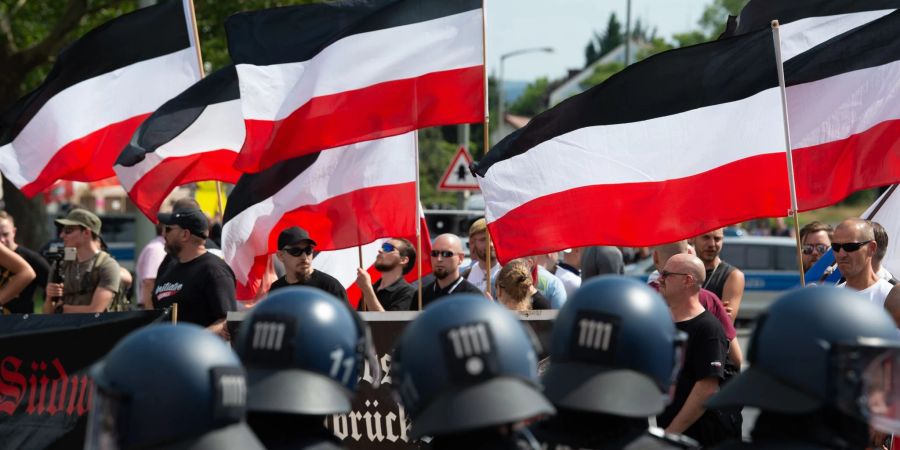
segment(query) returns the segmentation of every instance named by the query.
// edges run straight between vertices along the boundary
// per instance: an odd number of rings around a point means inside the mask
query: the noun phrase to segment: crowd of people
[[[532,425],[528,439],[597,449],[601,440],[650,440],[664,446],[713,446],[742,437],[742,407],[758,401],[743,394],[745,352],[738,343],[734,322],[740,311],[745,281],[743,272],[720,258],[725,235],[721,229],[648,250],[656,269],[645,284],[623,277],[597,275],[622,275],[624,253],[616,247],[588,247],[515,259],[502,265],[495,259],[485,220],[480,218],[468,229],[472,264],[464,268],[463,240],[451,233],[435,237],[429,255],[433,273],[421,282],[421,315],[405,334],[422,335],[400,340],[394,354],[395,384],[408,411],[421,417],[412,430],[419,435],[446,434],[447,449],[476,438],[497,443],[515,434],[496,433],[500,428],[534,416],[558,416]],[[242,335],[231,337],[225,325],[226,313],[240,309],[235,299],[235,275],[209,240],[209,220],[192,199],[178,200],[170,213],[159,213],[159,236],[138,257],[136,282],[138,305],[156,309],[178,305],[178,322],[198,325],[236,344],[248,368],[258,361],[289,361],[291,356],[256,352],[259,340],[247,341],[257,313],[267,321],[296,314],[288,326],[311,320],[299,305],[318,302],[350,306],[347,292],[336,278],[313,267],[317,242],[303,227],[289,227],[278,235],[276,256],[283,273],[270,287],[269,295],[252,307]],[[100,219],[88,210],[76,209],[56,221],[64,251],[49,250],[50,261],[15,243],[14,218],[0,212],[0,264],[3,268],[0,301],[6,312],[33,312],[33,295],[40,287],[45,291],[44,313],[101,312],[129,304],[122,294],[132,279],[103,248]],[[808,288],[786,295],[804,306],[810,297],[840,298],[840,302],[867,304],[866,314],[887,318],[891,333],[883,332],[884,320],[865,317],[887,347],[900,346],[900,289],[895,278],[880,264],[889,244],[886,231],[878,223],[850,217],[833,228],[816,221],[800,230],[802,264],[808,270],[831,248],[844,280],[835,288]],[[367,270],[357,270],[358,311],[404,311],[420,309],[419,288],[404,278],[415,266],[418,255],[412,242],[395,237],[382,243],[374,266],[380,276],[374,284]],[[488,428],[465,425],[429,424],[429,394],[439,403],[444,388],[483,382],[508,370],[527,386],[492,386],[507,399],[500,403],[533,402],[510,408],[518,412],[484,419]],[[539,386],[534,356],[511,336],[503,337],[500,323],[512,316],[494,312],[496,308],[517,311],[559,309],[549,367],[543,380],[546,398],[525,388]],[[430,355],[442,361],[420,361],[423,345],[441,346],[448,326],[464,326],[467,317],[489,330],[491,352],[512,351],[522,364],[491,354],[481,354],[478,373],[471,373],[472,355]],[[265,434],[289,415],[314,413],[287,405],[268,410],[278,387],[265,386],[260,414],[251,413],[251,425],[267,443]],[[776,419],[781,414],[802,414],[813,428],[816,418],[805,415],[818,408],[830,408],[827,397],[808,410],[779,409],[772,406],[788,399],[775,398],[760,407],[772,407],[771,421],[758,422],[759,436],[786,437]],[[443,365],[451,376],[442,382],[420,380],[423,370]],[[789,341],[829,328],[806,325],[780,337]],[[328,333],[315,339],[290,332],[284,339],[312,339],[291,346],[315,347]],[[839,405],[821,420],[843,421],[848,412]],[[366,334],[351,308],[345,309],[359,337]],[[769,356],[758,347],[747,358],[753,365]],[[609,424],[611,428],[585,434],[591,422]],[[767,388],[773,374],[766,372],[754,381]],[[604,391],[610,384],[621,388],[622,400]],[[666,347],[682,356],[670,357],[649,348]],[[769,315],[762,317],[757,333],[769,331]],[[866,444],[875,444],[886,436],[872,431]],[[645,418],[653,415],[659,430],[649,430]],[[662,330],[663,343],[644,342]],[[346,397],[355,385],[355,380],[339,392]],[[322,421],[301,422],[318,431]],[[637,311],[643,308],[665,308],[660,312]],[[320,372],[321,366],[300,368]],[[356,351],[350,342],[346,355]],[[670,401],[658,402],[669,393]]]

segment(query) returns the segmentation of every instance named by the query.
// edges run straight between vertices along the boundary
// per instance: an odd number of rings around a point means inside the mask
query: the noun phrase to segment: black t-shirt
[[[423,287],[423,299],[422,304],[423,308],[436,300],[451,294],[470,293],[484,295],[482,291],[462,277],[459,277],[452,283],[443,288],[440,287],[437,279]]]
[[[50,268],[48,263],[41,255],[34,251],[19,245],[14,251],[19,255],[30,265],[36,274],[36,278],[30,283],[25,288],[17,297],[7,303],[5,307],[9,309],[11,313],[29,314],[34,312],[34,295],[39,286],[42,288],[47,285]]]
[[[190,261],[182,263],[174,259],[168,264],[162,265],[155,281],[152,296],[154,309],[167,308],[177,301],[178,305],[178,320],[206,327],[226,317],[228,311],[236,311],[235,275],[228,265],[219,257],[211,253],[207,252]]]
[[[711,377],[716,378],[721,382],[724,377],[724,365],[726,361],[728,342],[721,325],[715,317],[707,311],[691,319],[675,323],[676,328],[687,333],[688,337],[683,366],[678,376],[673,401],[657,419],[658,427],[666,428],[682,408],[696,382]],[[690,427],[683,433],[705,446],[712,445],[710,435],[717,435],[717,430],[721,427],[715,411],[708,410]]]
[[[346,291],[339,281],[330,275],[318,270],[314,270],[306,282],[301,282],[292,284],[288,282],[284,276],[273,282],[270,288],[270,292],[280,288],[291,286],[305,286],[317,288],[345,301],[348,301],[348,296]]]
[[[532,296],[532,310],[548,310],[553,308],[549,300],[544,295],[537,291]]]
[[[385,311],[407,311],[413,309],[413,304],[416,303],[417,287],[410,285],[405,279],[401,278],[384,289],[379,289],[382,279],[377,280],[373,286],[377,299]],[[363,310],[364,300],[361,298],[358,304],[358,310]]]

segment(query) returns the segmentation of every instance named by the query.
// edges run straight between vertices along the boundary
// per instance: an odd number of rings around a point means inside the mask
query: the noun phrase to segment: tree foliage
[[[549,79],[546,77],[542,77],[527,85],[523,93],[514,103],[509,106],[509,112],[513,114],[529,117],[531,117],[543,111],[547,106],[547,96],[549,92]]]

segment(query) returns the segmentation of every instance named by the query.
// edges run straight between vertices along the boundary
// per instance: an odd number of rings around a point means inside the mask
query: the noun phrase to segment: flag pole
[[[419,201],[420,195],[419,156],[418,128],[414,132],[415,171],[415,200],[416,252],[419,256],[416,260],[418,284],[417,296],[418,300],[418,310],[422,311],[423,307],[422,260],[424,256],[421,251],[422,247],[421,236],[421,210],[420,212],[421,202]]]
[[[878,201],[877,205],[873,208],[871,213],[864,219],[868,220],[872,220],[886,202],[890,197],[896,190],[898,185],[897,184],[890,186],[887,190],[881,197]]]
[[[482,41],[484,76],[484,111],[483,134],[483,154],[486,155],[490,147],[490,129],[489,88],[486,57],[487,52],[486,33],[486,2],[482,1]],[[492,283],[491,276],[491,238],[489,230],[485,230],[487,241],[486,247],[486,287],[485,294],[490,297],[492,291],[491,287]],[[485,221],[487,221],[487,211],[485,206]],[[501,116],[499,124],[503,124],[503,119]],[[502,90],[502,86],[498,86],[498,89]]]
[[[195,51],[197,58],[199,73],[201,78],[205,78],[205,72],[200,45],[200,42],[195,8],[193,0],[186,0],[188,6],[195,46]]]
[[[362,245],[358,245],[357,247],[358,253],[358,258],[359,268],[365,270],[363,263]],[[365,297],[360,300],[362,303],[362,310],[365,311],[367,310],[367,305],[365,301]]]
[[[786,91],[782,57],[781,53],[779,20],[772,20],[771,25],[773,32],[773,36],[776,61],[783,115],[785,141],[786,149],[786,156],[790,194],[791,209],[789,213],[794,218],[794,227],[796,243],[798,265],[800,276],[801,286],[805,286],[805,274],[803,269],[799,225],[798,210],[798,205],[792,156],[792,148],[790,139],[789,120],[786,97]]]

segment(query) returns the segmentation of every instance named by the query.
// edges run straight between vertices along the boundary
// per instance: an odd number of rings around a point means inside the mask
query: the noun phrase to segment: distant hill
[[[523,93],[525,89],[530,82],[528,81],[504,80],[504,95],[506,104],[511,104],[517,100]]]

